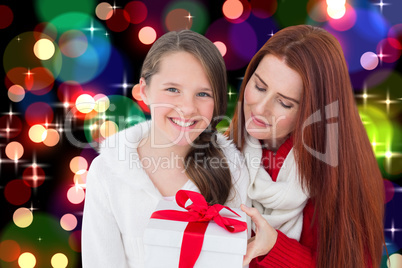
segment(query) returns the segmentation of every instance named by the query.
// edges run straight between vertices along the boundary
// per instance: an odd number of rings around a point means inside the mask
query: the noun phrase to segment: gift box
[[[231,212],[226,207],[219,205],[215,208],[201,208],[196,213],[190,205],[190,210],[184,206],[178,205],[179,201],[171,201],[161,200],[158,205],[145,230],[144,236],[145,258],[145,267],[149,268],[162,267],[205,267],[213,267],[242,268],[243,257],[246,253],[247,247],[247,235],[246,214],[239,209],[231,208]],[[188,259],[193,259],[195,263],[193,266]],[[170,216],[171,212],[180,214],[175,216]],[[211,211],[216,216],[212,216],[206,210]],[[157,215],[161,212],[166,214],[163,216]],[[190,191],[182,191],[187,195]],[[201,217],[200,221],[193,217]],[[234,229],[230,225],[236,225]],[[197,216],[204,213],[207,215]],[[190,192],[195,194],[200,195],[199,193]],[[186,205],[186,200],[182,200]],[[225,224],[230,227],[225,228]],[[176,200],[178,199],[179,191]],[[168,218],[175,218],[175,220]]]

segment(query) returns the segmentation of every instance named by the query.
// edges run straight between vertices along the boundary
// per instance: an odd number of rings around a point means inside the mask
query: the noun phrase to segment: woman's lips
[[[251,118],[254,123],[259,126],[264,127],[270,127],[271,125],[272,124],[268,124],[263,121],[259,119],[253,114],[251,114]]]

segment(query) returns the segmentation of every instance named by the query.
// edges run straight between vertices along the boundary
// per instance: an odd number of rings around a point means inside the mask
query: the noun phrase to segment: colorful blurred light
[[[68,200],[73,204],[77,204],[81,203],[84,199],[85,197],[85,193],[83,189],[79,187],[75,186],[73,186],[68,190],[67,195]]]
[[[53,146],[57,145],[60,140],[60,136],[57,130],[53,129],[48,129],[43,133],[43,137],[45,137],[43,141],[44,144],[49,147],[53,147]]]
[[[101,2],[103,3],[99,3],[96,8],[95,11],[96,16],[101,20],[107,20],[112,17],[113,13],[113,9],[111,5],[110,4],[106,2]]]
[[[169,12],[166,17],[165,22],[166,27],[168,31],[178,31],[187,29],[191,29],[193,20],[191,15],[188,10],[182,9],[174,9]]]
[[[32,188],[34,188],[38,187],[44,183],[45,179],[45,173],[43,169],[36,164],[33,164],[33,165],[26,168],[23,172],[22,179],[23,177],[23,182],[28,186]]]
[[[7,183],[4,189],[4,194],[6,199],[10,204],[18,206],[23,204],[27,202],[30,198],[31,196],[31,188],[27,186],[26,185],[21,179],[14,179],[16,180],[12,180]]]
[[[54,55],[55,51],[55,47],[52,41],[48,39],[44,38],[37,41],[34,46],[33,49],[35,56],[41,60],[47,60],[51,58]]]
[[[377,48],[377,53],[382,61],[387,63],[391,63],[395,62],[400,58],[401,54],[401,50],[397,48],[395,48],[395,45],[391,45],[395,43],[395,39],[389,38],[385,38],[378,43]]]
[[[10,160],[14,160],[15,161],[19,159],[23,156],[24,152],[24,149],[20,142],[14,141],[9,143],[8,143],[5,150],[6,155]]]
[[[75,174],[73,179],[74,183],[75,184],[84,185],[86,184],[86,180],[88,172],[85,170],[81,170],[80,172],[76,173]]]
[[[378,65],[379,61],[377,56],[378,55],[372,52],[365,52],[361,57],[360,62],[363,68],[367,70],[371,70],[375,69]]]
[[[63,229],[67,231],[71,231],[75,229],[77,225],[77,218],[72,214],[66,214],[62,216],[60,220],[60,224]]]
[[[35,256],[31,253],[29,252],[25,252],[20,255],[18,259],[18,265],[22,268],[34,268],[36,264],[36,260]]]
[[[60,37],[58,43],[59,43],[59,47],[62,53],[66,56],[71,58],[75,58],[80,56],[84,54],[88,47],[88,40],[86,36],[82,31],[76,30],[71,30],[64,32]]]
[[[345,13],[342,17],[337,19],[335,18],[329,20],[329,23],[332,28],[338,31],[346,31],[352,28],[355,24],[357,20],[357,16],[355,11],[353,7],[351,5],[347,4],[346,3],[345,9]]]
[[[39,0],[35,2],[36,15],[40,18],[40,21],[50,21],[55,18],[65,13],[89,14],[92,15],[95,9],[95,0],[84,0],[86,1],[78,0],[58,1],[50,0]],[[67,22],[66,27],[70,27],[76,23],[76,21]]]
[[[95,103],[94,110],[99,113],[103,113],[104,112],[108,109],[110,105],[110,101],[108,97],[106,95],[102,94],[98,94],[94,96]]]
[[[51,264],[53,268],[63,268],[67,267],[68,263],[68,258],[62,253],[56,253],[51,259]]]
[[[81,230],[76,230],[78,231],[73,231],[70,235],[68,240],[70,248],[76,252],[81,252]]]
[[[91,95],[87,94],[81,94],[76,100],[75,104],[78,111],[85,114],[90,113],[95,107],[95,101],[93,97]]]
[[[132,91],[132,95],[135,100],[140,101],[142,100],[140,93],[140,86],[141,85],[137,84],[133,86]]]
[[[28,106],[28,107],[25,112],[25,120],[28,125],[32,126],[38,124],[47,124],[52,123],[54,115],[54,112],[50,105],[45,102],[35,102]]]
[[[33,215],[31,211],[28,209],[23,207],[16,210],[13,215],[13,220],[15,225],[21,228],[25,228],[32,224],[33,219]]]
[[[80,156],[77,156],[72,159],[71,160],[69,165],[70,169],[73,173],[76,173],[86,171],[88,167],[88,163],[86,159]]]
[[[254,15],[255,16],[259,18],[264,19],[271,17],[276,11],[277,7],[277,0],[272,0],[268,1],[262,0],[251,0],[252,12]]]
[[[243,5],[240,1],[236,0],[226,0],[222,7],[222,9],[224,16],[228,18],[233,20],[238,18],[242,15],[243,11]]]
[[[148,26],[144,27],[140,30],[138,35],[139,37],[139,39],[143,44],[148,45],[152,44],[156,39],[157,35],[156,36],[156,31],[151,27]]]
[[[14,15],[12,11],[8,6],[4,5],[0,5],[0,15],[1,13],[0,20],[0,29],[4,29],[11,25],[12,21],[13,21]]]
[[[23,100],[25,96],[25,91],[23,87],[19,85],[14,85],[10,87],[8,91],[8,96],[11,101],[15,102],[19,102]]]
[[[214,43],[216,47],[217,47],[220,52],[222,56],[223,57],[224,57],[227,51],[227,47],[226,46],[223,42],[217,41],[214,42]]]
[[[117,133],[119,130],[119,129],[116,123],[112,121],[106,121],[101,125],[100,130],[100,134],[105,138],[106,138]]]
[[[46,129],[44,126],[37,124],[35,125],[33,125],[29,130],[28,135],[32,142],[39,143],[43,142],[46,137],[46,136],[43,135],[46,134]]]
[[[393,253],[395,254],[390,255],[388,260],[387,261],[387,267],[390,268],[395,268],[402,267],[402,255],[398,253]]]
[[[129,13],[125,10],[120,8],[116,9],[114,9],[112,17],[106,21],[106,25],[107,25],[109,29],[115,32],[121,32],[125,30],[129,27],[130,21],[130,17]]]
[[[6,262],[12,262],[18,259],[21,250],[19,245],[16,241],[12,240],[5,240],[0,242],[0,260],[2,260]]]
[[[139,1],[130,1],[132,2],[128,2],[124,8],[125,11],[129,14],[130,18],[130,23],[134,24],[138,24],[142,22],[146,19],[148,12],[148,10],[146,6],[143,2]]]
[[[332,6],[328,6],[327,8],[327,12],[330,18],[331,17],[333,19],[339,19],[343,17],[345,15],[346,11],[346,7],[344,6],[338,6],[334,7]]]

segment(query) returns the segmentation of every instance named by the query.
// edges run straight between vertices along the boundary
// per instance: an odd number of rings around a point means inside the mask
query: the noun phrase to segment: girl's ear
[[[141,76],[139,85],[139,89],[140,93],[139,91],[142,101],[147,105],[149,105],[149,103],[147,95],[146,86],[146,82],[144,78],[142,77]]]

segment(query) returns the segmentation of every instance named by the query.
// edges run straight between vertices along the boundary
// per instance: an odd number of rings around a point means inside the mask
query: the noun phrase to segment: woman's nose
[[[183,115],[185,117],[191,116],[191,115],[195,114],[196,110],[197,110],[195,102],[193,97],[188,97],[182,99],[179,106],[180,111]]]

